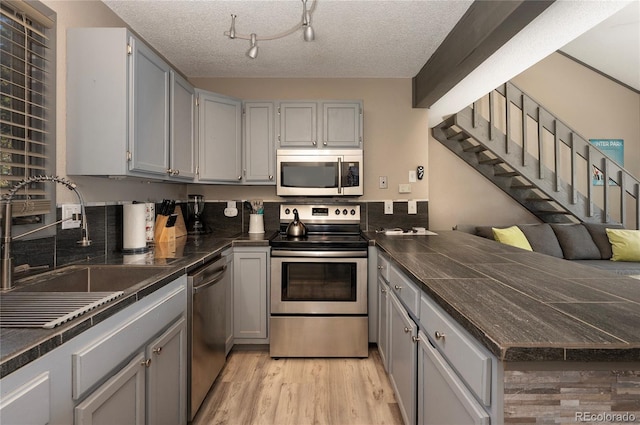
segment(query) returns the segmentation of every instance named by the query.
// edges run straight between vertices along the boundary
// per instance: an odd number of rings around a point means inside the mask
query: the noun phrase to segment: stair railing
[[[489,137],[492,141],[497,130],[506,135],[504,149],[508,154],[513,143],[519,144],[521,148],[521,165],[526,166],[531,156],[538,161],[538,178],[545,179],[545,173],[551,172],[554,182],[555,191],[559,193],[562,181],[570,185],[570,203],[575,205],[578,201],[578,193],[587,198],[588,208],[587,217],[594,217],[594,204],[604,211],[603,223],[615,221],[622,223],[626,228],[640,229],[640,181],[625,169],[512,83],[508,82],[472,104],[472,121],[474,128],[478,126],[479,119],[483,118],[489,122]],[[603,184],[595,186],[593,177],[598,174]]]

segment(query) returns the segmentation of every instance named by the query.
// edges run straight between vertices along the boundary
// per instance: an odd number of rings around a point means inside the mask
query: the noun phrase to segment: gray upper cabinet
[[[171,74],[171,99],[170,122],[171,133],[170,156],[170,167],[168,171],[169,175],[177,180],[193,180],[196,173],[195,112],[195,103],[196,97],[194,87],[179,75],[172,71]]]
[[[131,131],[130,148],[131,159],[130,164],[130,171],[147,172],[160,175],[164,175],[167,171],[169,162],[169,91],[170,67],[163,61],[149,48],[134,37],[130,37],[129,42],[132,49],[132,79],[133,95],[132,114],[129,121]]]
[[[181,179],[193,179],[193,117],[194,103],[188,103],[182,90],[194,90],[171,70],[170,66],[141,41],[124,28],[70,28],[67,35],[67,173],[72,175],[135,176],[173,181],[179,174]]]
[[[258,184],[275,185],[275,156],[274,133],[274,104],[271,102],[245,102],[243,110],[244,125],[243,178],[244,182],[250,184]]]
[[[202,182],[235,183],[242,183],[242,130],[242,104],[240,100],[200,90],[197,90],[198,102],[198,180]]]
[[[362,138],[363,110],[361,101],[296,101],[292,102],[281,102],[278,107],[279,117],[279,127],[278,136],[279,146],[285,148],[294,147],[317,148],[362,148]]]
[[[278,107],[279,119],[279,134],[278,139],[281,147],[305,147],[314,148],[318,146],[317,127],[317,104],[314,102],[281,102]]]

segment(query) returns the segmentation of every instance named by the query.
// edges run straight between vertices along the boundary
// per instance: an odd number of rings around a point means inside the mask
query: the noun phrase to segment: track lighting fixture
[[[254,33],[246,35],[236,33],[235,22],[237,15],[231,13],[231,26],[229,31],[225,31],[224,35],[231,39],[242,39],[250,41],[250,47],[246,54],[249,58],[254,59],[258,56],[258,40],[263,41],[273,40],[285,37],[292,34],[302,27],[303,33],[303,39],[307,42],[315,40],[315,33],[313,28],[311,25],[311,16],[316,6],[317,0],[314,0],[310,8],[307,8],[307,0],[301,0],[303,5],[302,20],[290,29],[281,33],[270,36],[258,36]]]
[[[257,57],[258,53],[258,48],[257,44],[256,35],[255,33],[252,33],[250,37],[251,37],[250,42],[251,43],[250,48],[247,52],[247,56],[251,58],[251,59],[255,59]]]

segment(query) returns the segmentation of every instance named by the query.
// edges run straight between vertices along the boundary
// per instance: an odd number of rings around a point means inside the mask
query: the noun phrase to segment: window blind
[[[54,165],[55,139],[52,129],[53,112],[49,108],[53,91],[50,86],[53,82],[49,71],[56,65],[51,60],[51,41],[48,36],[50,22],[45,22],[39,14],[28,14],[19,2],[3,2],[0,6],[0,53],[1,57],[0,98],[1,109],[0,118],[0,194],[5,195],[11,187],[21,180],[32,176],[48,174]],[[54,191],[48,189],[44,183],[35,183],[25,187],[15,195],[13,203],[13,217],[37,216],[51,212]],[[40,21],[31,15],[40,16]]]

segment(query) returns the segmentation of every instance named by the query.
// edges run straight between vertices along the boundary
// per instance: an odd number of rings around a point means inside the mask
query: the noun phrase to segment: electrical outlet
[[[398,192],[401,193],[411,193],[411,185],[409,184],[399,184],[399,187]]]
[[[393,214],[393,201],[384,201],[384,214]]]
[[[410,170],[408,179],[409,183],[413,183],[417,181],[416,178],[416,170]]]
[[[408,203],[408,214],[417,214],[417,201],[415,200],[409,200]]]
[[[62,229],[67,229],[80,228],[81,222],[80,215],[81,217],[81,208],[80,204],[62,204],[62,220],[73,217],[75,215],[77,215],[78,219],[72,219],[62,222]]]
[[[387,189],[388,187],[388,183],[387,176],[380,176],[379,179],[379,188],[382,189]]]

